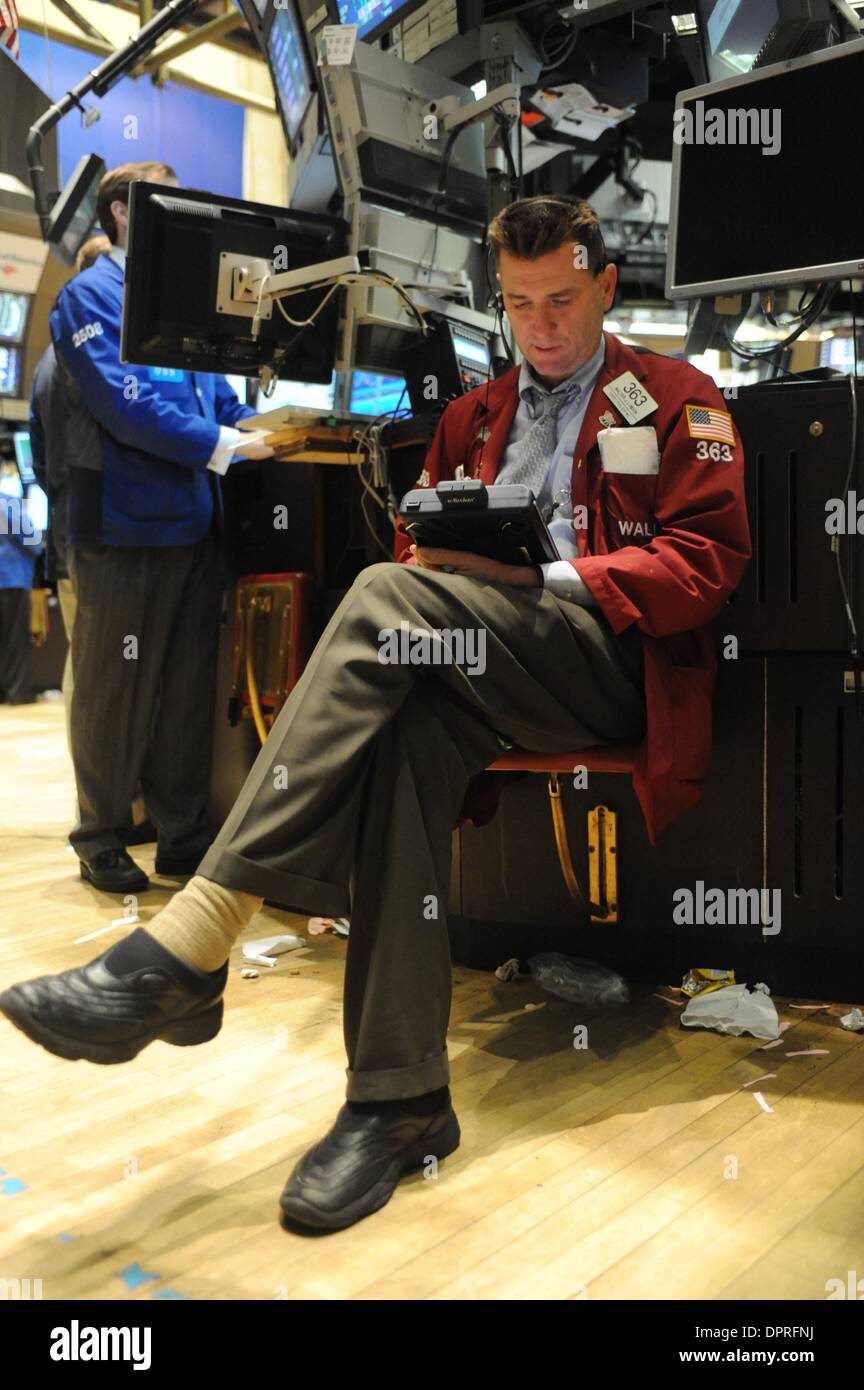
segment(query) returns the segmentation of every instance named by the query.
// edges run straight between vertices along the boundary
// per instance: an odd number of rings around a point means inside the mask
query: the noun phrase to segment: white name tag
[[[606,395],[630,424],[634,424],[657,409],[658,403],[638,380],[632,372],[626,371],[603,388]]]
[[[650,475],[659,473],[660,458],[655,430],[651,427],[614,427],[599,431],[597,436],[603,471],[609,473]]]

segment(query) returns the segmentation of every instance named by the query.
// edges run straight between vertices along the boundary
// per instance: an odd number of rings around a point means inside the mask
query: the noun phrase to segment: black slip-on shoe
[[[460,1127],[450,1102],[430,1116],[395,1111],[391,1113],[357,1113],[347,1104],[341,1108],[329,1133],[301,1158],[291,1174],[280,1199],[282,1225],[291,1231],[296,1226],[321,1231],[333,1231],[345,1228],[385,1206],[403,1174],[423,1166],[431,1156],[440,1159],[453,1152],[460,1143]]]
[[[54,1054],[66,1059],[111,1064],[130,1060],[157,1038],[180,1047],[209,1041],[220,1031],[223,1014],[222,996],[229,971],[227,963],[218,971],[203,974],[180,961],[140,928],[129,937],[84,966],[17,984],[0,994],[0,1011],[22,1032]],[[110,970],[105,962],[108,956],[112,956]]]
[[[144,872],[132,859],[123,848],[109,848],[90,858],[80,858],[80,875],[82,879],[101,891],[120,893],[147,891],[150,887],[150,880]]]

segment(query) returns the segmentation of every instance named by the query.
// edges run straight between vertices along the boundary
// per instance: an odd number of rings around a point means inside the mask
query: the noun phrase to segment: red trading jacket
[[[573,506],[587,507],[589,529],[577,532],[578,558],[573,562],[617,635],[635,621],[644,638],[647,729],[633,775],[633,786],[643,811],[650,841],[700,796],[710,759],[712,704],[716,665],[710,626],[738,584],[752,552],[743,487],[743,448],[733,425],[734,446],[718,447],[692,436],[685,405],[691,404],[725,412],[725,403],[712,379],[687,363],[630,347],[606,332],[606,359],[586,412],[574,454],[572,477]],[[518,404],[518,367],[514,367],[489,386],[478,387],[446,406],[417,486],[434,487],[439,480],[453,478],[457,466],[493,484]],[[625,371],[631,371],[658,403],[657,410],[636,423],[655,428],[661,459],[658,474],[603,473],[596,435],[604,424],[627,425],[602,389]],[[483,824],[494,812],[504,777],[480,773],[468,786],[460,818]],[[395,559],[411,564],[410,540],[400,519],[395,540]],[[498,792],[489,802],[490,779]]]

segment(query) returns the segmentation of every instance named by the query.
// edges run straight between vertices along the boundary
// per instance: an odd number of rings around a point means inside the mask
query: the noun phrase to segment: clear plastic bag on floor
[[[774,1040],[780,1036],[778,1015],[767,985],[758,982],[752,989],[745,984],[732,985],[718,991],[700,994],[690,1000],[681,1016],[682,1026],[709,1028],[728,1035],[739,1036],[745,1032],[759,1038]]]
[[[554,952],[547,952],[531,957],[528,962],[532,978],[537,985],[548,992],[572,1002],[592,1006],[615,1006],[629,1003],[629,990],[623,977],[603,965],[585,959]]]

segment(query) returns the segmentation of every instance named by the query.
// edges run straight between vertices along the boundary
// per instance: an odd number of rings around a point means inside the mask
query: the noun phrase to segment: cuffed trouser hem
[[[350,915],[350,897],[348,889],[343,885],[319,881],[268,867],[228,850],[210,849],[197,868],[197,874],[225,887],[259,896],[284,905],[286,909],[316,915],[337,917]]]
[[[445,1048],[439,1055],[420,1063],[405,1067],[373,1071],[347,1070],[346,1100],[358,1102],[396,1100],[412,1097],[449,1085],[450,1077],[449,1061]]]

